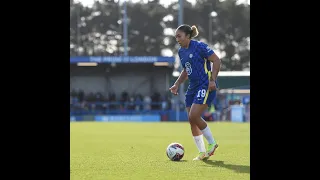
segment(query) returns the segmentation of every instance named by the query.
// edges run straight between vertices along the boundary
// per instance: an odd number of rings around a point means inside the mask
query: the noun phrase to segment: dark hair
[[[190,35],[190,39],[198,36],[199,33],[197,27],[194,25],[190,27],[189,25],[183,24],[184,25],[180,25],[177,29],[178,30],[185,32],[186,36],[189,34]]]

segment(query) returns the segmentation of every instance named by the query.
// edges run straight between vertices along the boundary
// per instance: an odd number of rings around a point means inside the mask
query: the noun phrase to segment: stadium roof
[[[218,76],[250,76],[250,71],[220,71]]]

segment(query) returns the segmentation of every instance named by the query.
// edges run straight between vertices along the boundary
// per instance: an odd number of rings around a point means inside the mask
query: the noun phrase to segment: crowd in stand
[[[176,110],[175,102],[176,98],[171,97],[167,95],[162,95],[156,92],[150,95],[143,96],[140,94],[130,94],[127,92],[123,92],[118,96],[114,93],[109,93],[106,95],[100,92],[92,92],[86,93],[81,90],[72,90],[70,93],[70,112],[83,114],[83,112],[90,113],[99,113],[104,114],[112,112],[128,112],[133,111],[138,112],[145,111],[157,111]],[[242,104],[241,100],[230,101],[223,103],[225,99],[224,95],[218,93],[217,97],[214,103],[204,114],[204,118],[209,121],[217,119],[230,119],[230,107],[235,104]],[[250,117],[250,103],[245,106],[245,111],[246,117]],[[179,109],[183,111],[185,108],[183,102],[179,102]]]
[[[140,94],[130,94],[127,92],[122,92],[118,98],[115,93],[109,93],[106,95],[100,92],[95,92],[86,93],[81,90],[72,90],[70,93],[70,105],[71,111],[75,109],[84,109],[91,110],[89,109],[108,110],[135,110],[139,111],[140,110],[167,110],[171,109],[171,103],[172,105],[171,99],[167,96],[156,92],[150,96],[147,95],[143,96]]]

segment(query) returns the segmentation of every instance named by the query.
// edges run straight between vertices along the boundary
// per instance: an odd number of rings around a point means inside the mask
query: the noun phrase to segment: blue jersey
[[[186,95],[201,93],[206,86],[205,91],[208,91],[207,87],[208,89],[209,80],[211,76],[211,68],[210,61],[206,59],[210,56],[215,53],[214,52],[208,45],[204,43],[199,41],[191,40],[188,48],[186,48],[180,47],[178,54],[182,65],[188,75],[189,83],[188,89],[186,93]]]

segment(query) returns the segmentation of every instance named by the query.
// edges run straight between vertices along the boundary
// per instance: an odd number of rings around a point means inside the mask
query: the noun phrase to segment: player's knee
[[[191,119],[189,113],[188,115],[188,120],[191,125],[194,124]]]
[[[191,112],[190,111],[188,118],[189,118],[189,122],[192,123],[194,123],[197,119],[198,118],[196,114]]]

